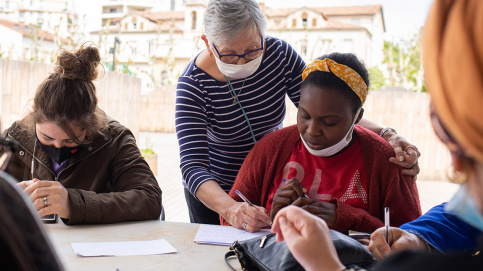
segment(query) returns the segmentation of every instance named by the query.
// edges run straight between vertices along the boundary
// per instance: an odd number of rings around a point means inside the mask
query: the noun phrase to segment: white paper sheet
[[[86,257],[111,256],[121,256],[144,255],[151,255],[173,253],[178,252],[169,242],[164,239],[157,239],[159,240],[143,241],[110,242],[79,243],[70,243],[76,255]]]
[[[201,243],[213,244],[222,245],[230,245],[236,240],[240,241],[266,235],[272,232],[268,229],[263,229],[255,233],[251,233],[244,230],[240,230],[230,226],[206,225],[200,225],[197,233],[194,239],[194,242]]]

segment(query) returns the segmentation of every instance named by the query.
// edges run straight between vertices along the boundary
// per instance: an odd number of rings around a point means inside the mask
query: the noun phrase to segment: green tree
[[[368,69],[369,75],[370,84],[369,89],[370,91],[375,90],[381,89],[382,87],[386,86],[386,79],[383,73],[377,66]]]
[[[389,74],[389,85],[399,85],[414,91],[425,91],[423,76],[421,52],[421,34],[415,34],[410,40],[403,40],[398,43],[387,41],[384,42],[384,58],[383,63],[387,65],[387,69]]]

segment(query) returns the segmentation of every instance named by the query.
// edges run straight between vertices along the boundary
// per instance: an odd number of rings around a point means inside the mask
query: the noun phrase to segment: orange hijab
[[[483,0],[435,0],[433,4],[424,27],[423,46],[423,61],[425,68],[425,75],[429,92],[436,112],[443,125],[467,155],[483,163]]]

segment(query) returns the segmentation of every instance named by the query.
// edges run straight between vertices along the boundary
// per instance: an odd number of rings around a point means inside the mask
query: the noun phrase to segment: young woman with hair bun
[[[14,155],[14,159],[7,170],[12,175],[20,181],[18,185],[30,196],[40,216],[58,214],[66,224],[112,223],[121,221],[159,219],[162,207],[161,200],[161,190],[152,172],[138,149],[135,139],[130,130],[108,116],[99,108],[94,81],[99,77],[100,56],[97,48],[91,44],[85,44],[75,51],[60,50],[54,70],[38,87],[35,96],[32,110],[26,117],[16,122],[3,133],[8,139],[18,141],[20,147]]]

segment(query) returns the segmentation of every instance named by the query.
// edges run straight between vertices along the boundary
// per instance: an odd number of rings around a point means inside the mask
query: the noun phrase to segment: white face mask
[[[247,63],[240,65],[232,64],[228,64],[223,62],[217,57],[215,57],[215,60],[218,67],[221,73],[230,78],[237,79],[245,78],[253,74],[259,67],[261,63],[263,54],[260,55],[260,56]]]
[[[304,140],[301,134],[300,135],[300,136],[305,147],[311,154],[315,156],[328,157],[333,155],[337,153],[343,149],[349,144],[352,139],[352,135],[356,120],[361,110],[361,108],[359,108],[355,115],[354,119],[352,123],[351,127],[345,136],[337,143],[332,146],[329,147],[321,150],[314,150],[309,147]]]

